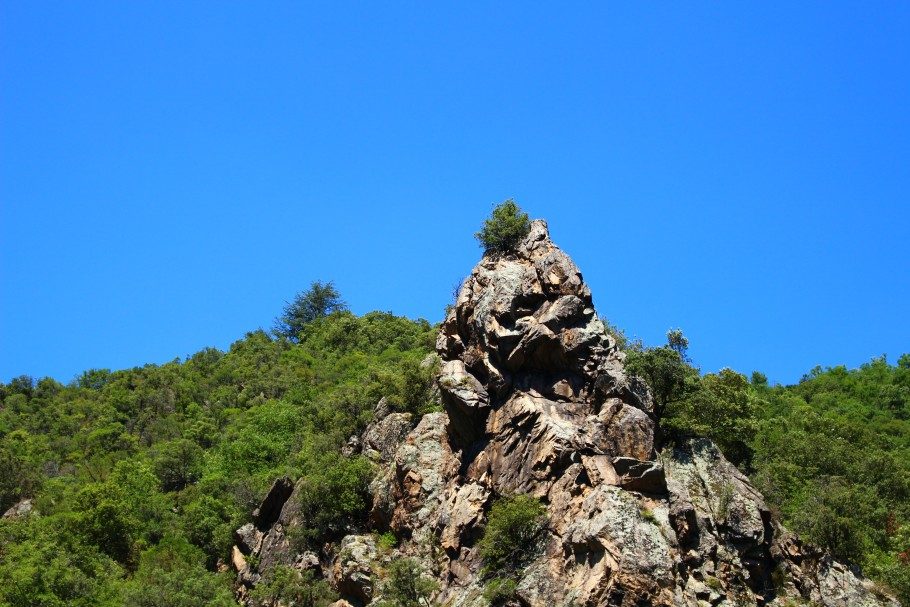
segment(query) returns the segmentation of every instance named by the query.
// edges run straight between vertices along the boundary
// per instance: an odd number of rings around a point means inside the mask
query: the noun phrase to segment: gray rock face
[[[368,524],[377,532],[392,530],[400,542],[393,555],[413,558],[441,584],[435,600],[451,607],[485,607],[483,565],[477,548],[491,504],[501,495],[523,493],[538,497],[546,507],[548,524],[538,544],[527,548],[530,563],[518,579],[516,604],[523,607],[616,606],[781,606],[809,601],[828,607],[898,605],[842,565],[803,544],[775,523],[762,497],[709,440],[692,440],[658,454],[655,449],[652,397],[641,380],[624,373],[624,357],[594,311],[591,294],[574,262],[550,240],[545,222],[534,221],[530,233],[513,254],[484,257],[461,288],[457,302],[444,321],[436,343],[440,362],[438,389],[445,411],[424,416],[412,429],[409,417],[377,409],[374,422],[348,448],[368,455],[380,468],[370,487],[373,498]],[[350,535],[323,552],[321,570],[346,601],[357,606],[381,600],[381,577],[390,555],[379,551],[370,535]],[[245,527],[238,531],[239,545],[260,545],[258,574],[276,562],[299,562],[287,540],[287,530],[295,526],[293,494],[262,538]]]
[[[28,498],[21,500],[6,510],[2,516],[5,519],[12,519],[25,517],[36,512],[34,508],[32,499]]]
[[[279,517],[283,506],[293,491],[294,485],[290,478],[284,477],[275,481],[259,507],[253,511],[253,521],[258,529],[264,530],[268,529]]]
[[[373,569],[377,556],[375,541],[369,536],[352,535],[346,537],[341,541],[338,554],[331,571],[331,581],[334,588],[343,596],[354,604],[366,605],[372,600],[374,592],[374,574]]]
[[[406,437],[412,426],[411,413],[391,413],[380,420],[369,425],[363,434],[361,440],[362,454],[374,461],[386,463],[392,459],[398,446]]]

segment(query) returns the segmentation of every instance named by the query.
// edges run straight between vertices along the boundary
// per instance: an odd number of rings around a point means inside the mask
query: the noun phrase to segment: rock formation
[[[762,497],[708,439],[692,440],[657,454],[655,447],[652,399],[644,383],[623,373],[624,356],[595,313],[590,292],[574,262],[550,240],[545,222],[535,220],[527,237],[512,255],[484,257],[461,288],[456,303],[444,321],[436,344],[441,366],[437,383],[444,410],[412,421],[408,415],[392,413],[380,402],[373,424],[345,448],[350,452],[361,450],[376,462],[379,470],[372,484],[371,531],[392,531],[401,542],[393,554],[380,554],[369,531],[346,537],[320,554],[293,554],[287,541],[288,527],[294,525],[294,496],[285,481],[276,482],[252,523],[237,531],[239,582],[254,585],[260,573],[276,562],[318,569],[347,602],[363,606],[380,597],[382,572],[389,559],[404,555],[417,559],[441,585],[435,601],[453,607],[486,605],[478,545],[491,503],[499,496],[520,493],[537,497],[547,506],[547,525],[539,547],[529,547],[529,564],[518,581],[515,603],[526,606],[761,605],[816,604],[832,607],[897,605],[841,564],[795,538],[774,521]],[[259,571],[252,571],[243,556],[258,554]]]

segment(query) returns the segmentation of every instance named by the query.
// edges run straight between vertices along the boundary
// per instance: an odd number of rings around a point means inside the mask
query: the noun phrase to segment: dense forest
[[[375,404],[384,396],[393,409],[420,414],[435,409],[432,352],[437,327],[386,313],[352,314],[320,282],[287,307],[274,332],[252,331],[224,352],[210,347],[182,360],[118,371],[90,369],[65,386],[51,378],[17,377],[0,387],[0,513],[30,497],[32,514],[4,517],[0,523],[0,607],[125,605],[138,607],[234,605],[231,574],[225,566],[235,529],[245,523],[272,481],[281,475],[305,479],[304,507],[309,525],[301,541],[316,543],[345,530],[365,526],[367,486],[373,472],[370,460],[340,455],[345,441],[369,422]],[[680,331],[670,331],[667,345],[649,348],[618,338],[628,357],[628,367],[650,383],[660,412],[665,445],[686,434],[708,435],[753,479],[785,524],[910,601],[910,354],[893,364],[879,357],[857,369],[815,368],[794,386],[771,386],[760,372],[748,378],[729,369],[703,374],[686,356],[687,341]],[[262,585],[258,598],[265,604],[285,591],[281,578]],[[307,595],[311,605],[332,599],[327,587]]]

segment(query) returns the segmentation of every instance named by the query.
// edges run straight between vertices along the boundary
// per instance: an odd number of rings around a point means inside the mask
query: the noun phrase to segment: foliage
[[[142,554],[138,570],[125,585],[124,596],[124,607],[227,607],[236,605],[231,592],[222,576],[206,570],[204,554],[181,537],[167,536],[157,545]]]
[[[910,602],[910,541],[903,545],[900,540],[910,521],[910,356],[904,354],[896,365],[889,365],[883,356],[853,371],[840,367],[812,370],[797,386],[758,387],[757,430],[751,442],[753,479],[790,528],[839,556],[859,566],[896,591],[903,602]]]
[[[326,581],[316,579],[312,571],[299,572],[291,567],[280,565],[270,570],[263,581],[256,585],[250,595],[259,605],[270,606],[284,605],[296,607],[323,607],[329,605],[336,597]]]
[[[758,397],[744,376],[726,367],[715,374],[707,374],[695,380],[685,397],[671,404],[666,416],[665,427],[679,433],[700,435],[712,438],[729,460],[737,464],[746,463],[750,459],[751,451],[748,443],[757,428],[756,411]]]
[[[112,607],[119,605],[121,568],[113,561],[95,548],[80,541],[78,537],[66,532],[66,520],[62,517],[30,517],[26,520],[14,522],[0,521],[0,581],[0,605],[12,607],[93,607],[97,606]]]
[[[229,554],[233,530],[245,522],[274,478],[286,474],[300,480],[301,542],[314,546],[364,524],[371,464],[362,458],[342,458],[339,447],[370,420],[375,403],[384,396],[394,409],[419,414],[437,407],[432,392],[434,326],[381,312],[357,316],[347,311],[335,311],[308,321],[291,339],[276,338],[263,331],[250,332],[224,352],[210,347],[182,360],[121,370],[90,369],[66,386],[49,378],[15,377],[0,388],[0,505],[4,510],[22,498],[32,498],[40,514],[0,522],[0,603],[3,607],[186,604],[221,605],[230,592],[230,580],[216,572],[217,562]],[[891,364],[882,356],[854,370],[813,368],[797,386],[774,386],[758,371],[749,380],[728,369],[701,376],[687,356],[688,343],[680,332],[670,332],[666,345],[649,349],[633,345],[628,350],[628,369],[650,383],[664,427],[671,435],[704,434],[716,441],[724,452],[748,473],[786,526],[858,566],[910,604],[910,354]],[[499,602],[514,593],[515,581],[544,523],[542,505],[527,496],[513,496],[494,503],[480,547],[488,577],[487,594]],[[292,594],[318,583],[277,571],[263,587]]]
[[[0,605],[155,605],[173,595],[173,604],[219,604],[231,589],[231,580],[216,573],[217,563],[229,555],[233,530],[245,523],[275,477],[286,474],[302,479],[301,506],[306,513],[305,542],[334,535],[361,523],[366,510],[366,487],[373,470],[367,460],[341,458],[338,450],[348,437],[369,421],[375,404],[384,395],[396,410],[419,412],[433,407],[430,385],[434,367],[421,364],[433,348],[435,330],[430,324],[376,311],[359,317],[343,310],[317,318],[305,325],[298,344],[255,330],[223,352],[209,347],[183,360],[116,371],[91,369],[66,386],[49,379],[16,378],[0,387],[0,500],[4,509],[23,498],[34,498],[40,516],[0,522]]]
[[[332,313],[347,310],[347,306],[332,282],[323,282],[318,280],[311,283],[307,291],[298,293],[291,302],[287,302],[281,315],[276,319],[274,329],[275,334],[286,338],[292,341],[297,341],[300,333],[307,324]]]
[[[388,576],[383,586],[381,607],[432,607],[431,596],[438,590],[439,586],[437,582],[425,576],[421,567],[416,560],[409,558],[400,558],[392,561],[388,571]]]
[[[495,577],[486,582],[483,593],[484,597],[492,607],[496,607],[504,604],[515,598],[517,589],[517,584],[515,580],[510,578]]]
[[[545,525],[546,509],[540,501],[527,495],[518,494],[501,498],[494,503],[489,514],[483,536],[479,542],[480,553],[487,572],[491,574],[513,574],[519,571],[527,561]]]
[[[667,344],[659,347],[645,348],[638,345],[627,352],[626,368],[629,373],[639,376],[646,381],[651,390],[655,403],[655,417],[660,421],[669,405],[682,399],[693,389],[693,383],[698,379],[698,370],[691,365],[687,355],[688,341],[679,329],[667,331]]]
[[[349,458],[339,457],[325,467],[317,469],[305,476],[300,491],[300,510],[314,546],[318,546],[320,541],[340,537],[362,519],[367,510],[368,500],[368,484],[372,476],[372,466],[368,460],[362,457]]]
[[[183,438],[161,442],[150,450],[155,474],[159,478],[163,491],[172,491],[179,490],[198,480],[202,471],[204,451],[196,442]]]
[[[901,547],[895,538],[910,522],[910,404],[910,355],[904,354],[895,365],[889,365],[883,356],[851,372],[844,367],[814,368],[795,386],[770,386],[764,373],[753,372],[750,380],[729,369],[701,376],[687,357],[688,342],[679,331],[671,331],[666,345],[655,348],[633,347],[627,354],[627,370],[644,378],[654,394],[656,415],[670,439],[684,435],[704,435],[714,440],[729,459],[745,469],[787,526],[841,559],[860,566],[910,603],[910,546]]]
[[[474,235],[487,254],[503,254],[514,250],[530,230],[530,219],[511,198],[495,206],[490,217],[485,220],[480,231]]]
[[[387,552],[398,546],[398,539],[393,532],[387,531],[378,536],[376,543],[380,550]]]

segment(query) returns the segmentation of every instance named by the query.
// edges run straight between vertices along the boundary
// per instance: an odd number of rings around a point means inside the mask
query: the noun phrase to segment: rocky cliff
[[[439,394],[445,411],[413,419],[409,414],[391,413],[380,402],[373,423],[347,447],[368,455],[379,470],[370,488],[373,501],[366,528],[316,552],[296,553],[289,538],[300,521],[292,482],[279,479],[249,524],[239,530],[233,556],[241,596],[278,562],[323,575],[348,603],[364,606],[381,598],[383,576],[392,558],[413,557],[440,585],[434,601],[451,606],[483,606],[484,574],[477,544],[493,501],[502,495],[529,494],[546,505],[546,525],[539,542],[527,548],[527,564],[518,581],[514,603],[527,606],[612,605],[778,605],[815,604],[828,606],[897,605],[847,568],[795,538],[774,521],[762,497],[709,440],[694,440],[656,452],[651,398],[645,384],[623,372],[623,356],[595,313],[590,292],[574,262],[550,240],[545,222],[534,221],[530,233],[513,255],[485,257],[473,270],[443,324],[438,338]],[[398,548],[381,550],[371,533],[391,530],[399,540]]]

